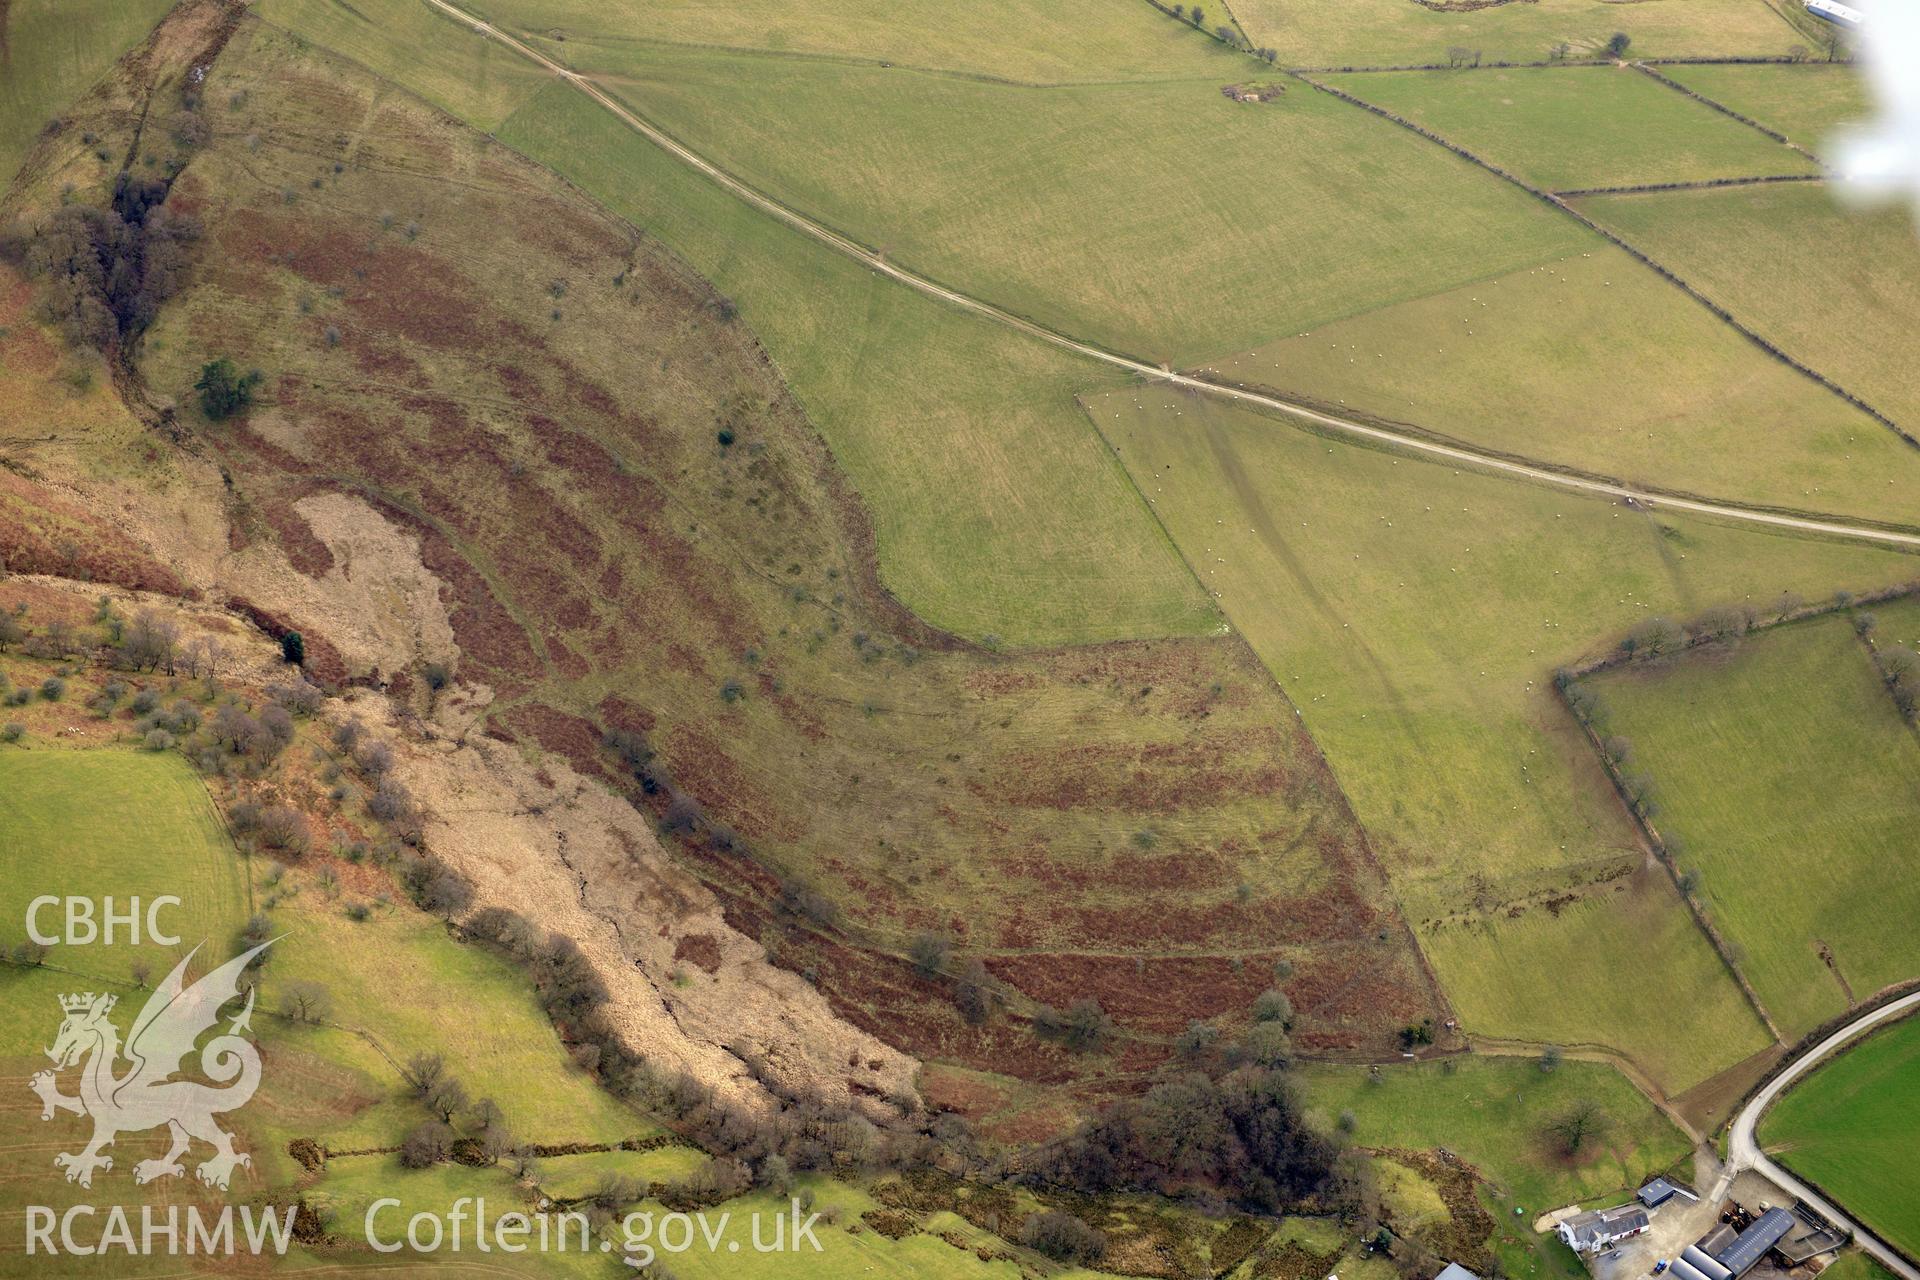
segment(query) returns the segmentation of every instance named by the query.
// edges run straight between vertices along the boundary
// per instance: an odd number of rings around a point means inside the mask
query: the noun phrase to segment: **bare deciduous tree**
[[[281,1012],[290,1019],[299,1022],[310,1023],[322,1021],[330,1015],[332,1008],[331,994],[325,986],[315,982],[302,981],[289,984],[281,998]]]
[[[1562,1151],[1569,1157],[1578,1155],[1603,1132],[1610,1120],[1596,1102],[1583,1099],[1549,1122],[1548,1131],[1557,1141]]]

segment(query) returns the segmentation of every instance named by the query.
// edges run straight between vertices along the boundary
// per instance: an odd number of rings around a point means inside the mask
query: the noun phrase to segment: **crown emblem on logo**
[[[29,1089],[40,1098],[43,1122],[63,1112],[92,1118],[95,1130],[82,1150],[57,1154],[53,1162],[71,1182],[88,1189],[97,1173],[114,1169],[114,1157],[105,1152],[118,1135],[167,1126],[174,1143],[165,1154],[138,1162],[131,1171],[137,1185],[186,1174],[181,1159],[195,1139],[213,1145],[214,1154],[194,1171],[204,1186],[226,1191],[235,1170],[253,1164],[250,1155],[234,1147],[234,1135],[220,1128],[214,1117],[245,1106],[259,1087],[262,1063],[250,1036],[256,990],[242,982],[247,971],[274,939],[240,953],[190,985],[185,976],[199,946],[185,956],[148,995],[122,1046],[117,1028],[105,1020],[119,998],[108,991],[58,994],[65,1018],[47,1055],[53,1066],[30,1076]],[[78,1097],[60,1092],[56,1073],[79,1067],[83,1084]],[[223,1008],[245,996],[245,1007],[222,1032],[217,1030]],[[176,1078],[198,1053],[197,1074],[215,1083]],[[116,1069],[123,1057],[130,1065],[123,1071]],[[203,1047],[200,1037],[215,1033]]]

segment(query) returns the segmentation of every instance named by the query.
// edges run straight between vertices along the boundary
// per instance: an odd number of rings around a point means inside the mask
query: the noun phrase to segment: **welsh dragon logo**
[[[113,1157],[102,1153],[119,1135],[167,1126],[173,1144],[164,1157],[137,1162],[133,1172],[137,1184],[185,1174],[181,1160],[196,1139],[212,1145],[215,1154],[195,1169],[201,1183],[225,1190],[236,1166],[251,1166],[251,1157],[234,1149],[234,1137],[220,1128],[213,1117],[238,1109],[251,1099],[260,1082],[261,1062],[256,1046],[241,1034],[250,1030],[255,988],[247,986],[245,1008],[199,1051],[200,1072],[223,1088],[189,1079],[174,1079],[201,1036],[218,1022],[220,1009],[240,997],[241,975],[271,941],[242,953],[189,986],[184,977],[198,946],[157,986],[134,1021],[124,1046],[110,1016],[118,997],[88,993],[60,997],[65,1016],[53,1046],[46,1051],[56,1066],[33,1075],[29,1086],[43,1101],[42,1120],[51,1120],[59,1110],[91,1117],[96,1128],[82,1152],[56,1154],[54,1161],[69,1181],[90,1188],[95,1170],[112,1170]],[[78,1097],[60,1094],[55,1073],[76,1065],[81,1066]],[[122,1057],[131,1065],[123,1073],[118,1070]]]

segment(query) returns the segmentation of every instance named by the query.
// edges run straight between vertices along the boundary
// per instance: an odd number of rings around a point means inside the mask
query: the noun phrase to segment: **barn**
[[[1865,15],[1859,10],[1833,0],[1806,0],[1804,7],[1810,15],[1838,26],[1858,30],[1863,24]]]

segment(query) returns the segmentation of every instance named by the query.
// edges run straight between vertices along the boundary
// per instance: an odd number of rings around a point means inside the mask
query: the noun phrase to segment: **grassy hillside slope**
[[[0,187],[12,178],[34,137],[130,49],[139,44],[169,7],[171,0],[10,0],[0,7]]]
[[[1866,415],[1765,353],[1619,249],[1609,246],[1354,317],[1210,364],[1224,380],[1307,396],[1340,412],[1364,414],[1508,453],[1562,464],[1659,488],[1733,497],[1749,502],[1912,523],[1920,520],[1920,453]]]
[[[1098,367],[914,295],[738,204],[628,133],[600,108],[549,78],[549,86],[500,133],[509,144],[553,166],[687,259],[739,310],[867,502],[875,527],[883,578],[889,589],[932,624],[969,636],[1028,646],[1212,632],[1218,621],[1072,400],[1079,387],[1113,379]],[[432,88],[433,77],[415,72],[407,38],[352,52],[411,88]],[[332,32],[321,9],[276,2],[265,12],[324,44]],[[484,125],[486,104],[471,100],[450,109]],[[371,8],[383,15],[393,0],[377,0]]]
[[[195,949],[221,955],[246,920],[249,900],[245,876],[202,784],[179,756],[67,750],[44,746],[0,751],[0,827],[7,831],[6,873],[0,881],[0,910],[10,942],[24,941],[29,902],[42,896],[92,898],[96,924],[105,926],[103,893],[112,892],[115,912],[126,913],[135,898],[141,903],[141,945],[130,945],[124,923],[117,938],[60,946],[49,959],[63,966],[124,981],[139,963],[157,980]],[[162,947],[147,937],[147,909],[161,896],[177,897],[181,905],[159,909],[154,922],[181,941]],[[38,928],[54,936],[64,933],[63,904],[41,909]],[[25,663],[11,666],[18,685],[37,669]],[[73,706],[71,719],[87,718],[91,713]]]
[[[140,369],[157,393],[187,403],[200,364],[216,352],[272,372],[248,418],[193,427],[229,468],[239,500],[230,537],[279,543],[308,575],[337,568],[292,503],[320,492],[355,494],[408,532],[444,588],[463,678],[489,691],[489,730],[621,785],[676,831],[739,925],[818,980],[849,1017],[926,1053],[1048,1081],[1133,1072],[1164,1058],[1189,1017],[1238,1019],[1287,958],[1303,1046],[1385,1045],[1400,1024],[1439,1014],[1434,993],[1343,797],[1259,663],[1234,639],[1163,640],[1011,655],[959,642],[910,616],[875,582],[871,526],[735,308],[673,257],[500,146],[271,28],[247,22],[208,75],[215,139],[192,157],[172,196],[204,221],[206,250],[193,287],[167,308],[143,348]],[[961,1020],[946,983],[915,975],[903,955],[919,932],[944,934],[1009,985],[1012,1017],[975,1028]],[[1111,1057],[1075,1058],[1025,1029],[1033,1000],[1061,1005],[1099,997],[1126,1032]],[[942,440],[926,423],[919,446],[965,471],[964,441]],[[1116,485],[1125,480],[1075,405],[1079,438]],[[625,731],[624,757],[602,744],[609,729]]]
[[[1920,419],[1920,367],[1914,335],[1920,332],[1920,250],[1908,212],[1896,208],[1865,212],[1840,206],[1825,186],[1792,184],[1785,186],[1595,198],[1580,202],[1581,208],[1684,276],[1764,336],[1875,405],[1913,432]]]
[[[1485,174],[1387,123],[1298,85],[1264,105],[1229,101],[1220,85],[1272,76],[1250,57],[1237,68],[1160,83],[1027,88],[891,69],[822,67],[809,62],[748,60],[706,51],[652,49],[610,87],[637,110],[751,183],[931,276],[1036,319],[1142,356],[1179,363],[1586,247],[1587,233]],[[550,96],[527,111],[564,109]]]
[[[1295,703],[1380,849],[1398,894],[1469,1029],[1538,1040],[1599,1040],[1631,1054],[1676,1092],[1762,1047],[1766,1035],[1685,913],[1664,872],[1648,873],[1631,826],[1550,686],[1553,670],[1654,612],[1686,616],[1721,600],[1771,602],[1786,588],[1807,596],[1904,580],[1913,573],[1910,557],[1668,518],[1341,444],[1195,397],[1120,392],[1091,400],[1091,410],[1164,520]],[[1654,963],[1666,977],[1661,1001],[1639,999],[1627,978]]]

